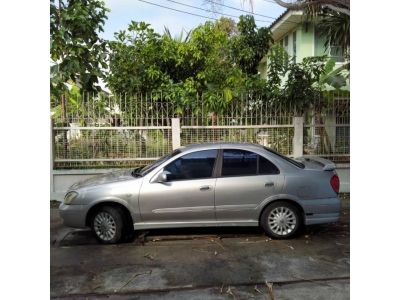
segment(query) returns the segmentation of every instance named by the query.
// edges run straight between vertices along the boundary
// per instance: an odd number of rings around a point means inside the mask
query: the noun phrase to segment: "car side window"
[[[164,170],[171,173],[168,177],[168,181],[183,180],[199,179],[204,178],[208,178],[212,177],[213,170],[218,151],[219,150],[207,150],[194,152],[184,155],[167,165]]]
[[[262,174],[266,175],[271,174],[279,174],[280,172],[278,168],[271,162],[267,159],[261,156],[259,156],[259,167],[258,174]]]
[[[258,155],[249,151],[244,150],[232,149],[223,150],[223,152],[222,176],[238,176],[257,175],[257,157]]]

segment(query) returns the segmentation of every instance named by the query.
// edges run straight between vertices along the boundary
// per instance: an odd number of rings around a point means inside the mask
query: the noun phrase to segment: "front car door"
[[[241,149],[223,149],[222,158],[221,170],[216,182],[215,198],[216,212],[216,217],[218,222],[228,222],[257,221],[256,210],[257,206],[264,200],[270,196],[279,193],[283,187],[284,178],[277,166],[265,157],[253,152]]]
[[[175,222],[177,226],[190,223],[194,225],[200,222],[215,222],[214,192],[216,179],[214,172],[214,166],[216,161],[218,150],[216,149],[197,151],[182,155],[162,168],[157,174],[163,171],[169,171],[168,181],[163,183],[144,181],[141,189],[139,202],[142,222],[159,223],[167,223],[172,227]]]

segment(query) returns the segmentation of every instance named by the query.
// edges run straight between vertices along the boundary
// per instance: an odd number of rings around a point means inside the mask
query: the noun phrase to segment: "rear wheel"
[[[287,202],[283,201],[279,201],[273,203],[266,208],[263,212],[261,216],[260,221],[262,227],[268,236],[279,239],[284,239],[292,237],[297,234],[301,226],[301,219],[299,210],[293,205]]]
[[[104,206],[96,210],[92,217],[91,227],[97,239],[101,242],[105,244],[112,244],[117,243],[121,239],[124,226],[123,215],[122,211],[117,208],[109,206]]]

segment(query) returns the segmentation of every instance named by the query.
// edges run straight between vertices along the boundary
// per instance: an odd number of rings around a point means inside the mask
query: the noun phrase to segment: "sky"
[[[105,0],[106,6],[111,10],[108,14],[108,19],[104,27],[104,32],[99,35],[108,40],[114,39],[114,33],[126,29],[128,25],[132,20],[137,21],[143,21],[150,24],[155,31],[162,34],[164,31],[164,26],[168,27],[173,36],[178,35],[182,30],[189,31],[208,20],[206,18],[195,16],[180,12],[174,11],[137,0]],[[211,10],[211,0],[144,0],[158,5],[213,18],[219,18],[222,14],[217,14],[181,5],[175,2],[185,3],[184,4],[201,8],[207,10]],[[273,20],[283,13],[285,9],[273,2],[273,0],[253,0],[253,12],[264,16],[255,16],[257,27],[269,26]],[[224,0],[219,3],[239,9],[250,11],[251,9],[249,1],[237,0]],[[221,6],[217,6],[220,13],[238,16],[245,13]],[[237,18],[231,18],[237,21]]]

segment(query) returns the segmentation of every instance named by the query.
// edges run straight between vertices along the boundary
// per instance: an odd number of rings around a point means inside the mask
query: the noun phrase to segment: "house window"
[[[296,46],[296,31],[294,31],[293,34],[293,55],[295,62],[296,60],[296,49],[297,51]]]
[[[287,35],[284,39],[284,46],[287,50],[288,44],[288,37]]]
[[[336,62],[342,62],[344,61],[344,57],[343,52],[341,47],[337,46],[330,45],[329,50],[329,55],[333,58],[334,58]]]
[[[343,52],[341,48],[334,45],[328,45],[328,47],[325,47],[326,41],[326,36],[324,32],[318,27],[315,28],[314,38],[315,42],[314,43],[314,50],[315,56],[318,56],[327,55],[332,58],[337,62],[342,62],[344,61]]]

